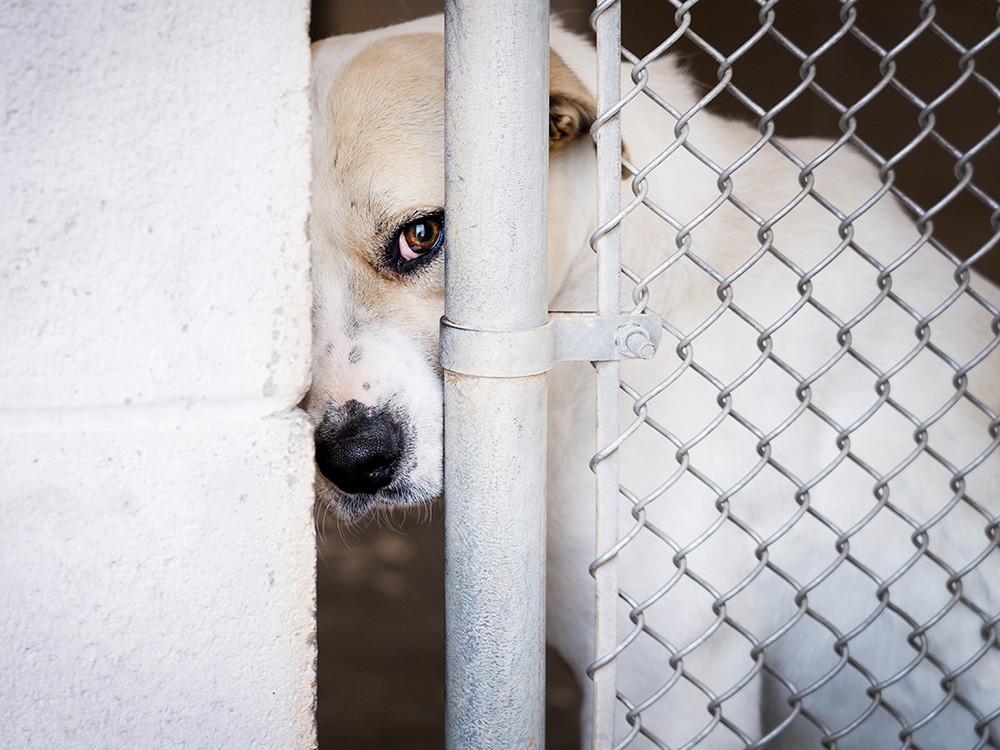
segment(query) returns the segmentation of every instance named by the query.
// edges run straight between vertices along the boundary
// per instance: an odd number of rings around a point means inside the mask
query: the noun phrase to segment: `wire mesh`
[[[757,30],[728,52],[699,35],[696,0],[669,0],[675,29],[643,57],[624,49],[621,100],[601,111],[595,130],[620,117],[627,175],[620,211],[596,232],[592,244],[613,231],[621,231],[623,291],[635,311],[661,314],[665,333],[655,368],[624,364],[620,383],[621,429],[593,458],[594,468],[613,457],[621,466],[619,538],[593,561],[592,574],[615,565],[619,583],[616,646],[598,652],[590,674],[616,665],[615,748],[1000,748],[1000,552],[1000,396],[1000,292],[972,268],[1000,243],[1000,203],[976,177],[999,169],[989,156],[1000,134],[1000,88],[975,65],[978,57],[1000,44],[1000,8],[972,44],[940,25],[934,1],[911,3],[912,29],[890,45],[865,26],[859,1],[816,3],[839,13],[836,31],[809,52],[783,24],[779,0],[733,3],[756,11]],[[778,44],[798,62],[798,82],[774,103],[760,103],[737,84],[740,64],[761,40]],[[897,168],[929,145],[953,160],[954,184],[932,203],[920,202],[899,187]],[[779,136],[778,116],[803,97],[817,97],[837,120],[839,135],[828,140]],[[913,131],[898,133],[891,151],[861,136],[870,103],[889,92],[912,115]],[[899,56],[929,37],[948,53],[928,65],[953,65],[953,79],[934,93],[900,73]],[[872,80],[860,96],[844,98],[821,75],[830,51],[849,42]],[[933,224],[948,205],[971,198],[980,210],[975,245],[960,258]],[[683,76],[669,55],[683,40],[714,60],[718,80],[702,92],[676,83]],[[987,105],[965,114],[979,125],[972,141],[959,143],[938,116],[945,103],[972,88]],[[711,113],[720,98],[736,100],[750,126]],[[590,18],[594,26],[620,3],[603,2]]]

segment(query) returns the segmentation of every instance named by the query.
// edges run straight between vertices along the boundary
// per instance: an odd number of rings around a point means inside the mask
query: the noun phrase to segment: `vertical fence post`
[[[619,411],[620,366],[618,361],[595,362],[597,381],[597,455],[593,464],[596,477],[596,560],[592,567],[595,580],[595,661],[589,670],[594,681],[592,739],[593,750],[610,750],[614,743],[614,724],[617,692],[615,650],[617,643],[618,576],[616,555],[609,553],[618,541],[619,459],[617,451],[604,452],[619,437]],[[598,59],[598,120],[593,130],[598,152],[598,219],[600,226],[593,242],[598,254],[598,285],[597,310],[599,315],[614,316],[620,313],[620,230],[615,220],[621,208],[621,134],[619,116],[606,117],[620,101],[620,37],[621,9],[618,0],[607,0],[599,3],[592,16],[597,37]]]
[[[507,378],[482,377],[445,371],[446,661],[446,743],[449,750],[542,748],[544,744],[544,578],[546,394],[544,374]],[[500,3],[449,0],[446,4],[446,204],[447,210],[446,319],[464,329],[517,332],[543,326],[547,318],[547,223],[548,1],[522,0]]]

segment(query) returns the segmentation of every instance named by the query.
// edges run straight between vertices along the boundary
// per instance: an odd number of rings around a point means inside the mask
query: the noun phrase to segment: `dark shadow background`
[[[399,516],[396,523],[344,529],[329,520],[318,563],[318,728],[320,750],[358,749],[415,750],[443,748],[443,525],[439,506],[429,515]],[[317,0],[313,3],[312,38],[369,29],[442,11],[441,0]],[[774,106],[800,82],[798,59],[767,35],[734,65],[734,83],[762,106]],[[997,99],[974,81],[968,81],[934,110],[936,129],[961,150],[970,150],[1000,124]],[[898,78],[927,102],[936,99],[960,77],[959,55],[932,32],[924,32],[895,57]],[[843,102],[855,102],[879,82],[878,57],[849,33],[818,60],[817,82]],[[859,136],[883,155],[895,154],[920,132],[917,107],[889,86],[857,114]],[[895,168],[898,186],[924,208],[935,205],[955,187],[954,158],[929,139],[912,150]],[[692,10],[692,29],[725,55],[733,52],[759,29],[759,6],[752,0],[702,0]],[[1000,226],[991,227],[989,209],[965,190],[934,217],[935,236],[959,256],[968,257],[996,237]],[[775,8],[775,27],[806,53],[816,49],[840,28],[839,3],[832,0],[782,0]],[[578,747],[575,713],[580,694],[563,663],[550,653],[546,742],[549,750]],[[899,0],[870,0],[858,4],[858,26],[887,50],[898,44],[919,25],[918,3]],[[660,0],[629,0],[623,3],[623,43],[639,56],[650,51],[674,30],[673,8]],[[965,47],[975,46],[998,24],[996,0],[954,0],[937,4],[935,20]],[[778,135],[840,135],[837,112],[808,91],[775,118]],[[995,199],[1000,198],[1000,136],[983,147],[972,160],[976,184]],[[692,43],[684,39],[674,47],[706,90],[717,81],[717,63]],[[586,34],[592,2],[552,0],[552,7],[569,27]],[[1000,40],[995,40],[975,55],[975,70],[1000,85]],[[731,117],[748,118],[748,111],[732,96],[724,93],[711,107]],[[975,264],[980,270],[1000,282],[1000,252],[991,252]]]

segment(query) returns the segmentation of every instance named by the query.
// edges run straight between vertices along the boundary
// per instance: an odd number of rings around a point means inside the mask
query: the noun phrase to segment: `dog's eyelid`
[[[444,209],[441,207],[426,207],[410,210],[400,216],[398,220],[394,223],[395,228],[394,232],[398,234],[402,229],[411,224],[420,220],[433,219],[443,222],[444,216]]]

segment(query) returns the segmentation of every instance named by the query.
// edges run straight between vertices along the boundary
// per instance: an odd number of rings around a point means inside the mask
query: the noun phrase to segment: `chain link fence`
[[[867,2],[816,2],[817,12],[838,14],[836,29],[820,46],[805,50],[782,24],[781,2],[757,2],[758,29],[735,48],[721,49],[699,34],[697,1],[667,0],[676,29],[644,57],[617,48],[618,2],[601,2],[592,16],[605,71],[625,60],[619,93],[599,92],[598,143],[602,128],[622,128],[624,197],[608,193],[594,247],[620,239],[622,294],[635,312],[662,316],[664,339],[654,363],[624,363],[603,397],[621,412],[621,425],[604,434],[591,466],[618,475],[599,499],[601,553],[591,566],[599,588],[597,654],[594,664],[594,748],[1000,748],[1000,551],[1000,418],[998,412],[1000,293],[974,270],[1000,241],[1000,205],[981,180],[997,172],[1000,90],[975,64],[1000,44],[1000,11],[975,39],[959,38],[938,22],[935,2],[911,2],[912,29],[901,38],[885,39],[864,25]],[[798,83],[775,101],[760,102],[740,88],[740,66],[756,44],[779,44],[798,64]],[[899,187],[896,169],[930,146],[952,160],[954,184],[932,202],[916,200]],[[819,100],[839,125],[835,139],[781,137],[776,120],[805,97]],[[942,53],[931,65],[954,71],[948,86],[934,92],[896,65],[911,46],[931,38]],[[863,136],[865,119],[880,96],[909,113],[912,126],[888,149]],[[935,217],[953,203],[972,200],[971,250],[959,256],[935,229]],[[679,84],[684,63],[668,58],[679,43],[693,44],[716,63],[717,80],[706,91]],[[848,99],[823,73],[832,50],[854,55],[864,91]],[[983,105],[961,116],[972,119],[974,137],[954,138],[941,111],[971,91]],[[720,98],[738,102],[749,126],[711,114]]]

